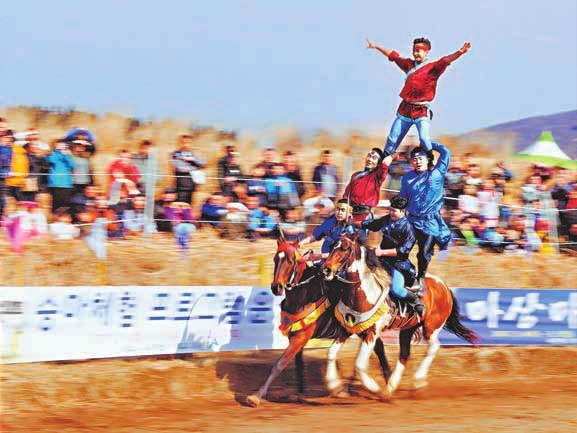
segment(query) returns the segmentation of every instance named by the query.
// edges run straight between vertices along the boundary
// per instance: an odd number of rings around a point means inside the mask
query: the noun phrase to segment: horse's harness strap
[[[320,316],[330,307],[330,300],[325,295],[316,302],[300,312],[296,314],[292,314],[282,311],[281,312],[281,323],[279,328],[283,335],[287,335],[291,332],[301,331],[317,321]]]
[[[368,312],[359,312],[350,308],[341,299],[335,309],[335,317],[344,328],[349,332],[355,334],[361,333],[369,328],[377,322],[384,314],[388,312],[390,308],[387,302],[385,302],[388,294],[388,290],[383,290],[376,303]]]

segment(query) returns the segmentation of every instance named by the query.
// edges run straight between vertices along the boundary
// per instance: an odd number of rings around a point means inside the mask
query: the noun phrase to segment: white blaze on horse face
[[[282,251],[278,253],[277,258],[280,259],[284,259],[285,257],[285,253]]]

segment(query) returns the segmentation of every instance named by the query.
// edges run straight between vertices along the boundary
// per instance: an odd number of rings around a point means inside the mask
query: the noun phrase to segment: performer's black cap
[[[404,210],[407,206],[408,202],[406,198],[403,198],[397,195],[396,195],[391,198],[390,203],[390,207],[401,210]]]
[[[373,151],[379,155],[379,159],[383,159],[385,157],[383,151],[379,148],[375,147],[371,149],[371,152],[373,152]]]

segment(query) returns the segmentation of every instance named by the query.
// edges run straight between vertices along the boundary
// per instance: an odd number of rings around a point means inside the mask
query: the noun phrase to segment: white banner
[[[122,287],[102,286],[102,287],[11,287],[0,289],[0,312],[1,338],[0,347],[3,361],[7,363],[183,353],[210,351],[269,349],[286,347],[288,341],[278,330],[281,298],[273,296],[268,287],[229,286],[223,287],[126,286]]]

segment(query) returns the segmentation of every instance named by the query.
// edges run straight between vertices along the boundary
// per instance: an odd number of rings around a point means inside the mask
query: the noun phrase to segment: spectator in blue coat
[[[53,152],[48,155],[46,159],[50,165],[48,177],[48,187],[49,191],[52,196],[52,211],[55,212],[58,208],[70,206],[71,199],[73,192],[73,171],[75,164],[70,151],[66,142],[58,140],[55,144]]]

